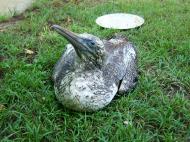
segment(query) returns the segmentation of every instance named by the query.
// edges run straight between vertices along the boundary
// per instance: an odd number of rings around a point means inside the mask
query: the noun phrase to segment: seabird
[[[135,86],[137,82],[137,74],[136,51],[132,43],[129,42],[125,37],[121,36],[117,36],[109,40],[103,40],[93,35],[85,33],[83,34],[77,34],[69,31],[57,25],[53,25],[52,28],[54,29],[68,41],[71,43],[67,44],[64,53],[56,64],[53,73],[53,77],[55,92],[57,99],[67,108],[78,111],[88,111],[86,112],[95,111],[101,109],[109,104],[112,100],[116,94],[122,94],[127,92]]]

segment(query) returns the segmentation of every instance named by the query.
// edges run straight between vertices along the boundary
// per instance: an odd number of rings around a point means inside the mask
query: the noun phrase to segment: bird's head
[[[65,38],[72,44],[79,58],[84,62],[88,64],[92,64],[98,67],[101,66],[102,63],[104,59],[104,53],[105,51],[103,42],[97,37],[89,34],[81,34],[79,35],[69,31],[57,25],[53,25],[52,28],[54,29]]]

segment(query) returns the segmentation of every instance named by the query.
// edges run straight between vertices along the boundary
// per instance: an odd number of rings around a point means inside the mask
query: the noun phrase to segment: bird
[[[124,94],[129,91],[135,87],[138,81],[137,62],[137,54],[135,46],[125,37],[121,35],[116,35],[115,37],[108,40],[102,39],[102,40],[98,37],[88,33],[78,34],[65,29],[58,25],[53,25],[52,27],[55,31],[66,39],[69,43],[66,47],[60,59],[56,63],[54,68],[52,77],[54,82],[54,88],[56,97],[61,104],[66,108],[76,111],[87,112],[93,112],[102,109],[109,104],[110,104],[114,97],[118,95]]]

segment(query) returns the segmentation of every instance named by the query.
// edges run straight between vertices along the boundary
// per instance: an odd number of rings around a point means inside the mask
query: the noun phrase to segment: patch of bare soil
[[[109,3],[113,1],[101,0],[92,0],[94,1],[90,0],[86,0],[83,2],[89,6],[96,6],[97,4],[106,3],[106,2]]]
[[[15,24],[19,21],[24,19],[24,16],[22,15],[17,15],[19,16],[14,16],[8,20],[7,20],[0,22],[0,32],[4,31],[5,29],[9,27],[14,25]]]
[[[172,82],[167,82],[163,83],[162,87],[166,92],[168,97],[172,98],[177,92],[180,93],[184,94],[186,98],[190,99],[190,92],[189,88],[188,88],[183,84],[179,82],[171,81]]]
[[[3,79],[4,74],[4,70],[0,67],[0,80]],[[0,63],[4,61],[2,60],[5,60],[5,57],[1,55],[0,56]]]
[[[0,67],[0,80],[3,79],[4,73],[2,69]]]

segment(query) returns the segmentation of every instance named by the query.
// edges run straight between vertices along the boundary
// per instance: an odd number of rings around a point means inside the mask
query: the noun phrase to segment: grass
[[[189,56],[190,52],[190,4],[188,0],[168,0],[164,1],[144,0],[140,1],[136,0],[118,0],[112,4],[112,1],[101,0],[93,1],[87,0],[77,3],[72,2],[66,3],[60,0],[40,0],[35,4],[33,8],[24,13],[24,20],[19,21],[17,25],[0,32],[0,53],[1,57],[0,72],[0,139],[2,142],[13,141],[72,141],[91,141],[108,142],[125,141],[135,141],[139,142],[144,141],[165,141],[169,142],[176,141],[182,142],[190,139],[190,66],[190,60]],[[94,113],[86,113],[74,112],[64,108],[56,99],[54,93],[53,84],[50,78],[52,73],[52,68],[61,55],[67,42],[56,33],[49,28],[52,23],[59,24],[64,27],[78,33],[88,32],[103,38],[110,38],[114,33],[119,32],[125,35],[137,46],[138,54],[139,81],[138,85],[134,91],[113,101],[111,104],[104,109]],[[94,23],[95,18],[104,14],[114,12],[126,12],[138,14],[144,17],[146,22],[141,28],[126,31],[110,30],[101,28]],[[25,48],[34,51],[33,55],[25,54]]]
[[[8,16],[1,16],[0,14],[0,23],[2,21],[6,21],[8,18]]]

